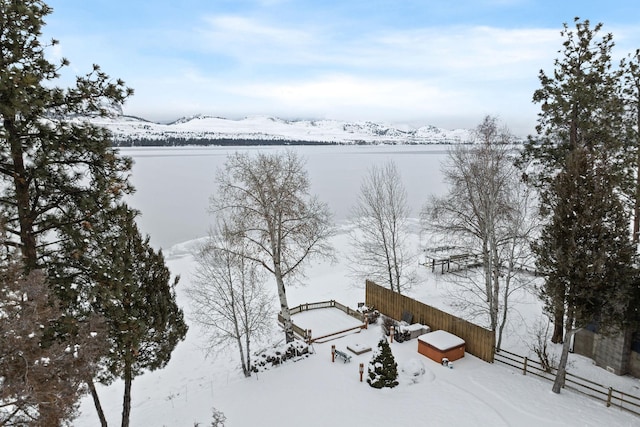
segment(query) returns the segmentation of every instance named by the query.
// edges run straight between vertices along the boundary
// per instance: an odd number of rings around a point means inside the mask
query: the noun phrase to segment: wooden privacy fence
[[[344,330],[335,332],[318,337],[311,337],[308,330],[302,328],[296,325],[295,322],[292,322],[294,333],[296,334],[304,340],[310,343],[336,335],[348,332],[357,329],[362,329],[366,328],[365,320],[365,316],[361,313],[335,301],[334,299],[329,301],[302,304],[298,306],[290,308],[290,313],[292,316],[295,314],[310,310],[328,308],[336,308],[342,311],[348,315],[355,318],[363,323],[362,325]],[[278,321],[283,324],[284,320],[280,312],[278,315]]]
[[[567,372],[565,378],[565,383],[564,388],[570,389],[605,402],[606,406],[615,406],[632,413],[636,415],[640,415],[640,397],[605,386],[573,374]],[[533,375],[554,382],[557,369],[553,368],[545,370],[542,365],[538,362],[505,350],[501,350],[495,354],[495,361],[508,365],[522,371],[523,375]]]
[[[453,334],[465,340],[465,348],[467,352],[491,364],[494,360],[495,338],[494,332],[415,300],[380,286],[371,281],[366,280],[366,306],[373,307],[383,314],[397,320],[402,318],[403,313],[408,312],[413,315],[413,321],[429,326],[432,331],[443,330]]]

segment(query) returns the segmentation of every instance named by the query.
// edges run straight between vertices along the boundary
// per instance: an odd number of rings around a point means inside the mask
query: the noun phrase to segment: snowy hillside
[[[206,116],[197,116],[181,119],[169,124],[160,124],[129,116],[119,116],[114,118],[96,118],[91,122],[104,126],[113,132],[114,138],[118,145],[168,145],[230,143],[237,145],[244,143],[280,143],[317,144],[321,143],[338,144],[451,144],[468,142],[471,138],[471,131],[462,129],[454,130],[446,130],[431,126],[412,128],[405,126],[393,126],[381,123],[367,122],[348,122],[332,120],[301,120],[291,121],[265,116],[256,116],[235,120]]]

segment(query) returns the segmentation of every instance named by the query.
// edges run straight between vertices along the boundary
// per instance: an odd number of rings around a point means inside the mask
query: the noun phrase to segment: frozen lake
[[[441,194],[445,188],[442,182],[441,163],[445,158],[449,145],[429,145],[425,146],[311,146],[271,147],[197,147],[121,148],[121,153],[133,158],[134,163],[131,180],[137,190],[130,200],[131,205],[143,212],[139,222],[143,232],[150,234],[152,244],[166,249],[175,244],[207,235],[212,218],[207,211],[209,197],[214,190],[214,180],[217,169],[223,165],[228,154],[238,151],[254,152],[259,151],[278,151],[289,149],[299,152],[305,160],[313,194],[329,204],[337,223],[346,219],[358,193],[361,180],[371,166],[393,160],[402,174],[413,216],[417,217],[420,209],[430,194]]]

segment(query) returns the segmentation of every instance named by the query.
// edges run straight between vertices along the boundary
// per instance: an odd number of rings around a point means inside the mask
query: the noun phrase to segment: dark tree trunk
[[[108,425],[106,418],[99,399],[95,385],[92,378],[89,378],[86,382],[90,391],[91,396],[92,396],[97,413],[102,427],[107,427]]]
[[[26,271],[34,271],[37,267],[36,243],[33,231],[33,221],[31,209],[31,201],[29,191],[29,184],[24,163],[22,144],[13,120],[5,119],[4,126],[10,146],[13,169],[13,180],[15,188],[21,250]]]
[[[636,158],[636,185],[635,192],[634,209],[633,226],[633,230],[632,241],[637,245],[639,244],[640,236],[640,148],[638,148]],[[637,118],[637,124],[640,124],[640,109],[639,107]]]
[[[564,306],[564,301],[565,297],[563,289],[556,289],[555,293],[554,310],[554,316],[553,320],[554,324],[554,328],[553,333],[551,338],[551,342],[556,344],[558,343],[562,343],[564,338],[564,317],[565,313]]]
[[[127,354],[126,357],[124,369],[124,379],[125,383],[124,392],[123,403],[122,420],[121,427],[129,427],[130,416],[131,408],[131,393],[132,377],[131,354]]]
[[[564,319],[564,314],[562,310],[557,310],[554,316],[554,330],[551,339],[551,343],[563,343],[564,333],[563,323]]]

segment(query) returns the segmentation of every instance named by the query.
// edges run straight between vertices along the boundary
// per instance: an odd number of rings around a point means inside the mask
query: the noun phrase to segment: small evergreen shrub
[[[368,376],[367,383],[372,387],[379,389],[385,387],[393,388],[399,384],[397,380],[398,377],[397,364],[391,351],[391,349],[386,339],[381,339],[371,361],[370,362],[368,368]]]

